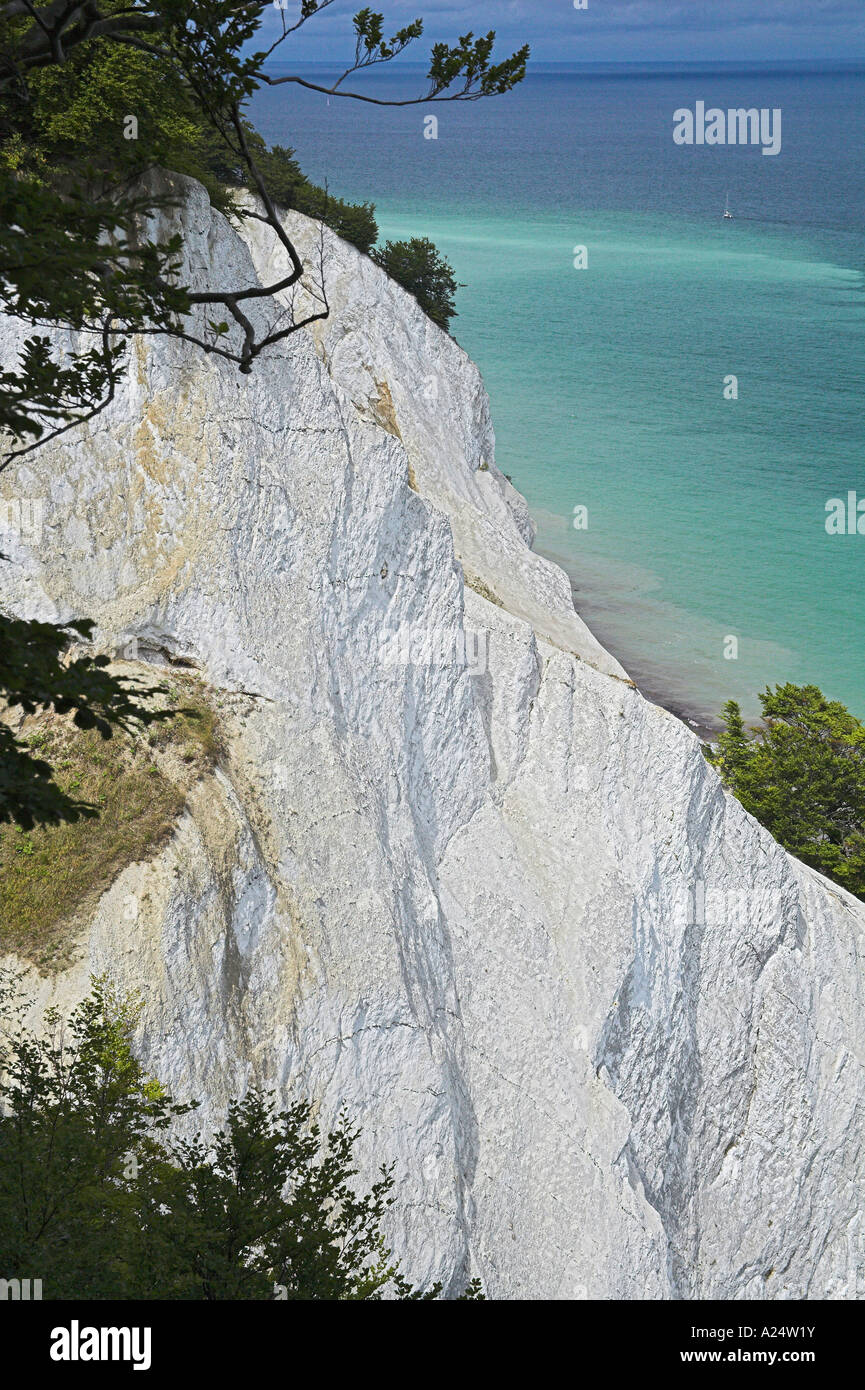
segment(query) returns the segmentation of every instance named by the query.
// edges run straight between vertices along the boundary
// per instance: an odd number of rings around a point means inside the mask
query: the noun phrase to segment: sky
[[[372,0],[370,7],[384,13],[388,34],[418,16],[425,19],[425,38],[412,48],[414,59],[423,60],[430,42],[454,39],[470,30],[478,34],[495,28],[504,54],[528,41],[537,61],[580,62],[722,61],[865,58],[865,0],[587,0],[587,9],[576,9],[572,0],[381,0]],[[353,50],[351,17],[365,0],[335,0],[331,8],[311,20],[282,47],[281,54],[292,61],[339,61]],[[275,34],[281,18],[276,11],[265,18],[265,32]],[[292,21],[299,10],[299,0],[284,0],[286,18]]]

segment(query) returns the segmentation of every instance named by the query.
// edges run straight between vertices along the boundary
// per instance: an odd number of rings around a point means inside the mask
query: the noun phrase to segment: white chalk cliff
[[[328,320],[272,348],[248,376],[177,341],[138,342],[117,401],[100,417],[0,474],[0,495],[45,499],[41,544],[14,543],[4,599],[25,617],[93,616],[105,643],[136,636],[143,660],[185,660],[215,690],[229,749],[221,767],[196,785],[170,842],[120,875],[81,930],[79,961],[60,976],[29,975],[34,1001],[71,1003],[100,969],[147,1001],[138,1038],[142,1059],[180,1098],[203,1097],[206,1120],[220,1120],[228,1098],[254,1082],[314,1098],[327,1122],[344,1103],[361,1126],[364,1175],[395,1158],[398,1183],[389,1234],[409,1276],[457,1290],[478,1274],[491,1298],[852,1298],[865,1295],[863,1174],[863,904],[788,856],[725,792],[687,727],[643,698],[574,612],[567,577],[533,552],[527,506],[496,468],[488,403],[477,368],[374,263],[327,235]],[[258,222],[237,233],[188,180],[179,215],[194,283],[211,286],[272,279],[283,266]],[[317,228],[292,214],[286,222],[304,252],[315,253]],[[398,631],[418,645],[407,664],[392,641]]]

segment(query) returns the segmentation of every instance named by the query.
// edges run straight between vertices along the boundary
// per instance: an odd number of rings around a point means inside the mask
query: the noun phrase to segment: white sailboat
[[[725,203],[725,210],[723,215],[725,220],[733,220],[733,215],[729,208],[729,192],[727,192]]]

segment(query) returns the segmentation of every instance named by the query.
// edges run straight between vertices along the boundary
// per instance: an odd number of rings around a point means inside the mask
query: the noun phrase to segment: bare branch
[[[335,0],[321,0],[316,9],[301,13],[300,17],[294,25],[287,27],[284,10],[281,10],[283,30],[282,34],[276,39],[269,49],[265,50],[263,56],[263,61],[267,60],[283,41],[298,30],[311,18],[316,16],[332,4]]]
[[[399,100],[378,98],[354,91],[339,90],[337,86],[327,87],[309,81],[297,75],[272,76],[260,70],[256,75],[261,82],[269,86],[278,86],[288,82],[325,95],[342,97],[380,106],[403,107],[427,104],[433,102],[472,101],[480,99],[486,94],[482,92],[468,92],[464,89],[452,94],[430,95]],[[343,76],[347,75],[355,69],[349,69]]]

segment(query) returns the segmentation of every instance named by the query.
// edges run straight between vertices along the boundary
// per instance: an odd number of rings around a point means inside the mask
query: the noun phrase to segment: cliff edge
[[[0,496],[44,499],[41,543],[11,545],[4,600],[23,617],[93,616],[105,646],[136,644],[140,663],[182,663],[213,688],[227,749],[218,767],[194,784],[173,835],[150,859],[127,866],[76,931],[75,964],[58,975],[27,974],[34,1005],[73,1003],[98,969],[145,998],[139,1036],[142,1059],[180,1098],[201,1097],[210,1120],[250,1081],[315,1099],[326,1121],[345,1103],[363,1131],[359,1154],[369,1177],[385,1158],[398,1164],[390,1237],[411,1278],[456,1290],[479,1274],[490,1298],[854,1298],[865,1293],[865,1232],[862,1228],[863,904],[788,856],[725,790],[686,726],[643,698],[575,614],[566,575],[533,552],[527,506],[497,469],[487,400],[477,368],[375,264],[328,232],[324,245],[330,318],[272,348],[248,377],[176,340],[139,341],[115,403],[100,416],[0,474]],[[191,181],[174,180],[192,282],[277,278],[282,266],[254,220],[239,234]],[[286,222],[305,254],[316,255],[318,228],[293,213]],[[16,350],[5,322],[4,355]]]

